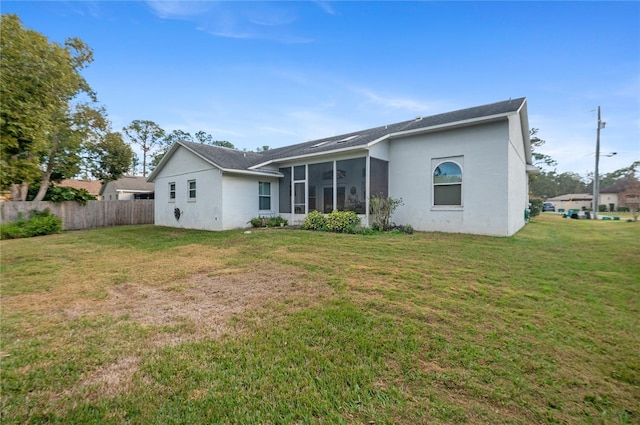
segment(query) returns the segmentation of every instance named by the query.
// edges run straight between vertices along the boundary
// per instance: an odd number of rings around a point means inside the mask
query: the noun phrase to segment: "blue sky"
[[[25,25],[59,43],[70,37],[79,37],[94,50],[95,62],[83,73],[105,107],[116,131],[136,119],[153,120],[166,130],[206,131],[219,140],[228,140],[241,149],[253,150],[264,145],[277,147],[424,116],[524,96],[528,98],[530,123],[548,143],[540,150],[558,160],[558,172],[571,171],[584,175],[594,169],[598,105],[607,124],[601,135],[601,152],[618,152],[614,157],[600,157],[600,171],[606,173],[629,165],[640,158],[640,2],[370,2],[318,1],[314,2],[122,1],[19,1],[2,1],[2,13],[16,13]]]

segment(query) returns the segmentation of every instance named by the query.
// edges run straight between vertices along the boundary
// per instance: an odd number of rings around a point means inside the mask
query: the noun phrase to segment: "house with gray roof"
[[[360,216],[364,226],[370,223],[369,201],[371,194],[401,198],[403,202],[392,218],[397,224],[410,224],[417,231],[436,231],[507,236],[514,234],[525,224],[525,211],[528,207],[528,174],[538,170],[532,164],[526,98],[518,98],[338,135],[255,153],[202,144],[179,141],[173,144],[149,178],[156,186],[155,224],[159,225],[210,230],[223,230],[247,227],[251,217],[281,215],[291,223],[301,223],[309,211],[353,210]]]
[[[108,201],[114,200],[153,199],[154,193],[154,183],[147,181],[147,178],[140,176],[124,176],[117,180],[104,183],[99,191],[100,199]]]

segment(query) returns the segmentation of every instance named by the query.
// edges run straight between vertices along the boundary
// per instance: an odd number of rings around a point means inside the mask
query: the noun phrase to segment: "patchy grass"
[[[511,239],[434,233],[349,235],[273,229],[216,233],[140,226],[83,231],[0,243],[2,257],[1,366],[3,423],[416,423],[571,423],[628,424],[640,422],[640,260],[640,227],[637,223],[573,220],[543,214]]]

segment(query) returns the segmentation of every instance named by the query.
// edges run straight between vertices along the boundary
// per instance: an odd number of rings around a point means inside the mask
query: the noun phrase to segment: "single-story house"
[[[620,195],[634,188],[636,193],[640,183],[636,178],[626,178],[617,181],[617,182],[610,186],[600,189],[600,194],[599,205],[605,205],[608,212],[618,211],[618,208],[625,205],[625,200],[620,199]]]
[[[630,178],[628,179],[621,179],[614,184],[604,188],[600,189],[599,200],[598,204],[602,207],[606,208],[606,212],[613,212],[618,211],[619,207],[623,206],[624,202],[619,199],[619,195],[632,187],[636,187],[639,183],[636,179]],[[578,193],[576,194],[566,194],[547,199],[546,202],[553,202],[557,211],[560,209],[566,210],[570,209],[593,210],[593,195],[588,193]]]
[[[528,174],[538,170],[532,164],[526,98],[518,98],[348,133],[255,153],[195,143],[179,141],[173,144],[149,177],[156,185],[155,225],[212,230],[222,230],[246,227],[252,217],[281,215],[293,224],[301,224],[309,211],[354,210],[366,226],[372,222],[369,211],[369,195],[389,196],[404,201],[391,218],[395,223],[412,226],[416,230],[510,236],[525,225],[525,211],[528,207]]]
[[[75,189],[84,189],[91,195],[99,199],[100,191],[102,186],[102,182],[98,180],[76,179],[65,179],[57,183],[52,184],[61,187],[67,187]]]
[[[139,176],[125,176],[117,180],[108,182],[101,187],[99,195],[101,200],[109,201],[112,200],[123,200],[146,199],[154,199],[154,183],[147,180],[147,178]]]
[[[568,194],[561,195],[547,199],[546,202],[551,202],[554,204],[556,212],[561,211],[566,211],[569,209],[592,210],[593,206],[593,195],[585,193],[572,193]]]

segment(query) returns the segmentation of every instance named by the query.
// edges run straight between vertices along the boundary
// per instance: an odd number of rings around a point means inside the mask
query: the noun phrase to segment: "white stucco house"
[[[114,181],[110,181],[102,185],[99,194],[101,200],[109,201],[114,200],[153,199],[154,191],[154,183],[147,181],[147,178],[140,176],[124,176],[119,179]]]
[[[281,215],[291,223],[301,223],[308,212],[315,210],[328,213],[334,210],[352,210],[359,214],[364,225],[369,223],[369,195],[381,194],[404,200],[391,219],[398,224],[409,224],[419,231],[436,231],[504,236],[512,235],[525,225],[525,211],[528,207],[528,173],[538,171],[532,164],[526,98],[518,98],[325,138],[255,153],[189,142],[175,142],[148,179],[155,184],[155,225],[211,230],[223,230],[246,227],[252,217]]]

